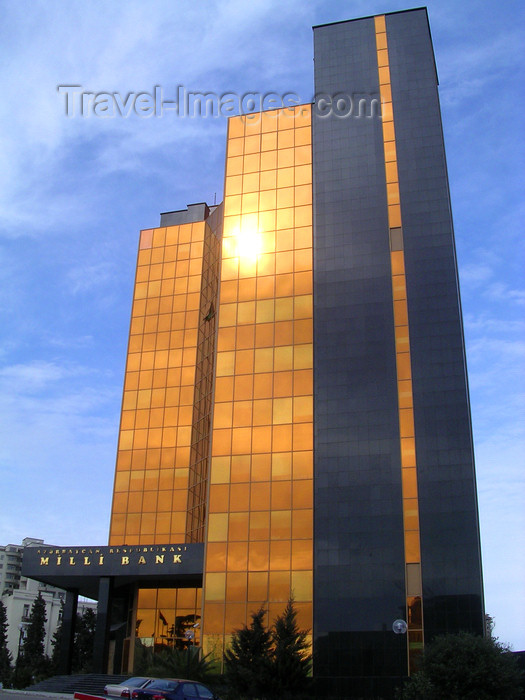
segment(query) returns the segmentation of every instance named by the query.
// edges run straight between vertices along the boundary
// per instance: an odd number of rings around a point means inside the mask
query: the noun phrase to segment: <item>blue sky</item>
[[[193,91],[295,93],[306,103],[313,94],[312,25],[407,8],[406,4],[390,0],[304,1],[251,0],[126,2],[2,1],[0,33],[0,407],[0,544],[17,543],[29,535],[57,544],[104,544],[107,536],[138,229],[159,225],[159,213],[183,207],[190,202],[221,199],[226,119],[187,119],[167,113],[162,117],[66,118],[64,96],[57,92],[57,85],[78,85],[90,92],[150,92],[159,84],[168,100],[180,84]],[[524,385],[525,324],[523,173],[523,79],[524,11],[522,2],[429,0],[428,8],[439,77],[463,305],[476,457],[487,612],[494,616],[499,639],[525,650]]]

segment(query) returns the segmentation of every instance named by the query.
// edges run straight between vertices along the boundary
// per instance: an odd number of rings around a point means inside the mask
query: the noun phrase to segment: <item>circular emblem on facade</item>
[[[400,619],[398,619],[393,622],[392,627],[394,633],[399,634],[405,634],[407,631],[407,624],[404,620]]]

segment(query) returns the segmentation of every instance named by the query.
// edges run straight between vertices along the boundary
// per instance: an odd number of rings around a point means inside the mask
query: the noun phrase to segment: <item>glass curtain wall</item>
[[[250,613],[265,605],[269,623],[282,611],[291,595],[295,598],[300,628],[312,628],[313,419],[312,222],[311,107],[307,106],[230,119],[228,132],[221,273],[208,526],[205,565],[203,615],[203,648],[220,656],[233,630],[250,621]]]

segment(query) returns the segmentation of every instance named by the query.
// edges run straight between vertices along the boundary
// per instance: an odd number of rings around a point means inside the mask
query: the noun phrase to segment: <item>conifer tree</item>
[[[271,633],[265,628],[264,621],[266,610],[262,607],[256,612],[252,613],[250,625],[235,631],[232,637],[231,646],[225,653],[225,674],[230,685],[239,695],[260,698],[275,698],[272,670],[273,653]]]
[[[21,653],[24,660],[31,661],[35,668],[45,656],[44,648],[45,634],[45,624],[47,620],[45,607],[45,603],[40,592],[34,601],[31,610],[27,631],[22,644]]]
[[[53,673],[56,673],[59,666],[63,633],[63,618],[61,613],[60,617],[60,621],[53,635],[51,643],[53,648],[51,658],[51,664]],[[63,614],[64,605],[62,601],[61,608]]]
[[[77,673],[87,673],[92,671],[93,657],[93,651],[96,623],[96,614],[92,608],[85,608],[82,615],[77,615],[76,629],[75,632],[73,654],[73,671]]]
[[[40,591],[32,606],[27,631],[18,656],[15,669],[15,679],[16,687],[23,687],[48,675],[50,670],[50,660],[45,654],[45,624],[47,620],[44,600]]]
[[[310,682],[311,658],[308,651],[309,647],[307,639],[308,632],[300,630],[297,623],[297,611],[295,607],[293,597],[288,602],[283,613],[276,618],[272,635],[274,647],[273,669],[275,681],[279,690],[279,697],[286,698],[295,696],[305,691]]]
[[[6,610],[2,601],[0,601],[0,683],[5,687],[10,684],[12,669],[11,665],[12,657],[7,645],[7,628],[8,626]]]

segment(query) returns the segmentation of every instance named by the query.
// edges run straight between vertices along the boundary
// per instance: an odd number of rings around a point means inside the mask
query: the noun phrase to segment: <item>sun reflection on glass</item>
[[[261,251],[261,238],[259,233],[255,229],[251,228],[245,228],[237,232],[237,253],[241,259],[252,260],[256,260],[257,256]]]

